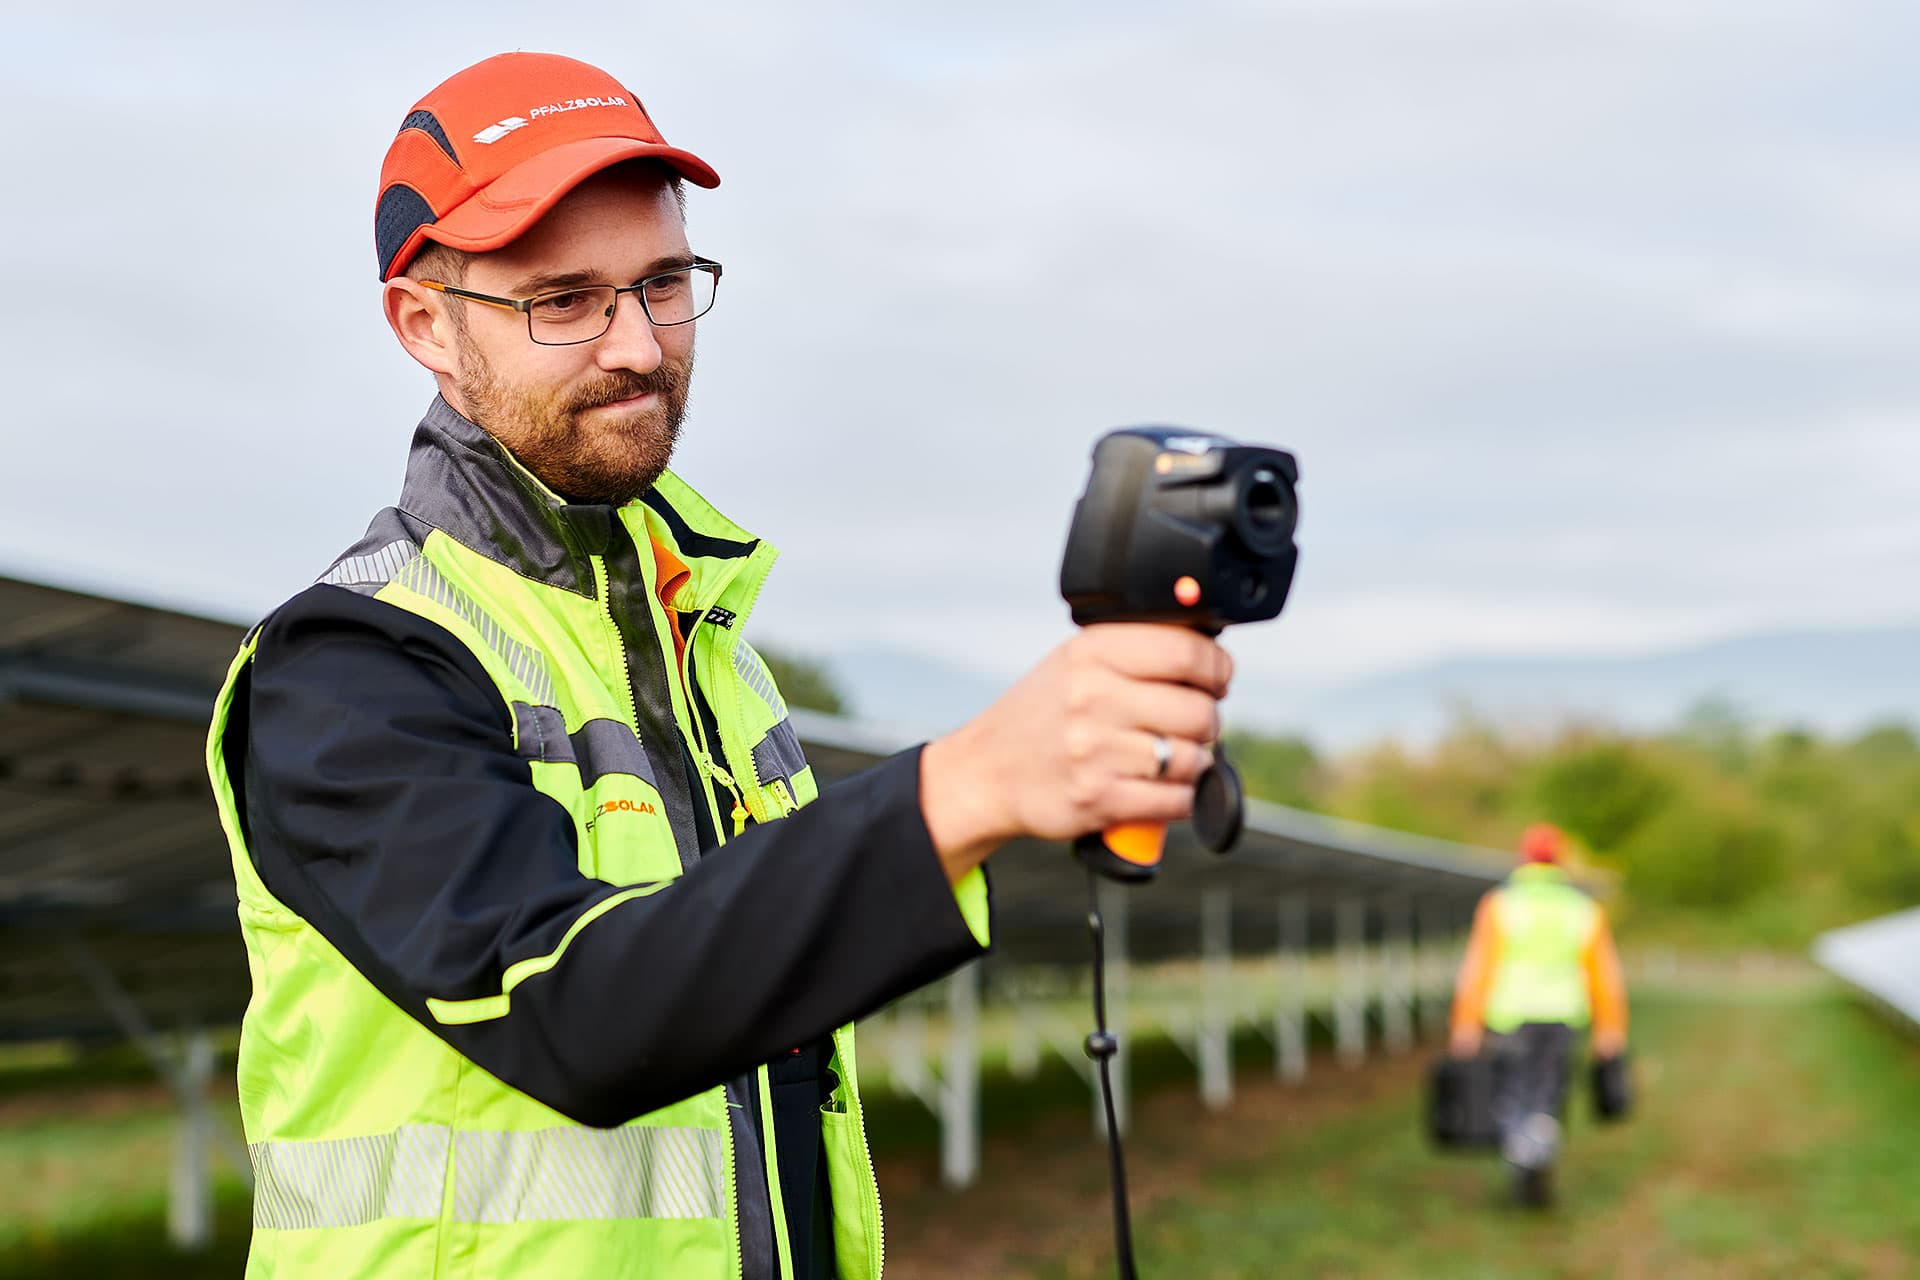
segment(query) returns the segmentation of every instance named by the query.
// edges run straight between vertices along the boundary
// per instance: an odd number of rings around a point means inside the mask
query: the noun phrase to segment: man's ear
[[[445,296],[422,286],[412,279],[403,276],[387,281],[383,288],[383,310],[390,327],[406,352],[425,368],[437,374],[451,376],[457,372],[457,346],[455,329]]]

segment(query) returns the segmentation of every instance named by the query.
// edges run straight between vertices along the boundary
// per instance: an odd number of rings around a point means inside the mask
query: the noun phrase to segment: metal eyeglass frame
[[[430,280],[416,281],[422,286],[444,294],[518,312],[527,317],[529,340],[538,345],[558,346],[575,345],[596,341],[610,330],[621,294],[630,293],[635,296],[649,322],[658,327],[671,327],[695,321],[712,309],[723,270],[720,262],[696,256],[691,264],[663,272],[658,272],[628,286],[588,285],[552,290],[530,298],[518,299],[484,294]],[[613,288],[614,300],[607,313],[607,326],[592,337],[559,342],[544,342],[534,334],[531,308],[542,300],[590,289]],[[707,271],[713,278],[715,291],[706,308],[684,320],[665,322],[655,319],[642,291],[649,283],[668,276],[683,275],[694,271]]]

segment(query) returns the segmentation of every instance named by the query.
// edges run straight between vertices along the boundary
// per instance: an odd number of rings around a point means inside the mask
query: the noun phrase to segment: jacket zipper
[[[743,834],[750,813],[745,805],[740,785],[731,774],[714,760],[695,701],[693,667],[695,640],[702,622],[715,613],[714,609],[708,609],[695,617],[683,639],[683,651],[680,657],[680,678],[688,709],[688,719],[693,728],[695,741],[689,744],[696,761],[712,782],[717,782],[726,789],[733,802],[730,815],[732,822],[732,837]],[[725,625],[730,626],[735,615],[728,613]]]
[[[623,689],[628,699],[627,709],[630,723],[638,725],[637,695],[633,687],[630,664],[626,652],[626,642],[612,613],[608,572],[604,557],[592,556],[590,562],[594,573],[596,589],[603,614],[615,642],[614,647],[619,659]]]
[[[696,636],[702,623],[709,620],[727,630],[733,629],[738,613],[713,605],[695,615],[684,636],[680,664],[681,694],[694,735],[687,745],[699,768],[714,782],[718,782],[732,798],[732,836],[719,836],[722,841],[742,834],[751,814],[744,802],[742,788],[733,775],[715,761],[695,699],[692,669]],[[726,1130],[729,1198],[737,1193],[737,1156],[730,1121]],[[731,1216],[737,1266],[744,1276],[744,1251],[739,1232],[737,1203]],[[605,565],[595,559],[596,574],[600,582],[603,605],[611,622],[610,605],[606,602]],[[788,814],[796,807],[783,783],[775,790]],[[719,835],[718,809],[710,785],[703,787]],[[768,1179],[777,1178],[778,1170],[769,1166],[763,1152],[762,1166]],[[870,1147],[866,1152],[867,1178],[873,1180]],[[738,565],[717,588],[722,592],[738,570]],[[769,1086],[763,1067],[760,1072],[760,1087],[765,1091]],[[620,645],[623,672],[627,669],[623,640]],[[738,722],[737,689],[734,690],[734,713]],[[631,674],[627,673],[630,704],[632,699]],[[873,1222],[878,1242],[879,1222]],[[865,1146],[864,1121],[860,1126]]]
[[[764,570],[744,599],[740,601],[742,609],[738,612],[712,605],[701,614],[702,619],[709,617],[725,629],[732,630],[739,613],[751,611],[765,585]],[[729,684],[730,704],[729,708],[737,725],[740,720],[738,677]],[[728,587],[746,562],[742,561],[734,566],[714,594],[715,598]],[[750,785],[758,787],[759,781],[750,753],[745,760]],[[740,799],[741,791],[734,789],[736,800]],[[689,637],[688,654],[692,652],[691,637]],[[789,807],[781,816],[793,812]],[[735,644],[742,643],[736,635]]]
[[[734,1248],[737,1276],[745,1277],[744,1248],[740,1235],[737,1162],[738,1157],[730,1114],[723,1094],[722,1112],[729,1228]],[[612,614],[608,576],[604,557],[590,557],[602,611],[614,640],[621,668],[623,688],[627,695],[629,720],[637,725],[637,698],[632,685],[631,667],[627,657],[625,638]],[[703,786],[704,800],[713,816],[716,833],[721,824],[710,786]],[[694,747],[692,752],[705,770],[723,778],[701,747]],[[689,719],[698,722],[691,705],[691,687],[687,685],[686,661],[683,657],[683,696],[689,704]],[[744,828],[743,809],[735,790],[735,836]],[[697,629],[697,620],[685,639],[687,656],[692,652],[692,630]],[[725,782],[730,791],[734,790],[729,777]]]
[[[843,1036],[841,1029],[836,1029],[832,1036],[849,1081],[847,1088],[850,1115],[860,1135],[865,1177],[869,1194],[861,1196],[862,1216],[869,1229],[872,1242],[872,1277],[881,1277],[884,1272],[884,1215],[879,1203],[877,1182],[864,1119],[864,1105],[853,1082],[857,1077],[857,1067],[850,1030]]]
[[[696,638],[701,624],[709,619],[730,630],[737,615],[722,609],[710,608],[694,616],[682,638],[679,671],[681,693],[693,733],[686,746],[700,769],[710,781],[702,787],[722,843],[743,833],[750,814],[736,779],[714,760],[696,700],[693,661]],[[736,1200],[730,1217],[737,1265],[744,1278],[744,1246],[740,1236],[739,1210],[737,1203],[738,1176],[737,1153],[730,1119],[726,1127],[728,1192],[730,1200]],[[711,787],[716,781],[731,795],[731,835],[720,835],[719,813]],[[778,1177],[763,1147],[761,1163],[763,1174],[770,1180]],[[771,1086],[764,1067],[757,1069],[759,1093],[766,1094]]]

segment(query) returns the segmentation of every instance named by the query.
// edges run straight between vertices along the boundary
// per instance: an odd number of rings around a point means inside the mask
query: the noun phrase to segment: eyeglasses
[[[664,327],[688,323],[707,313],[714,303],[722,267],[721,263],[697,257],[691,265],[652,275],[630,286],[594,285],[577,286],[522,299],[486,295],[433,281],[419,280],[421,286],[456,297],[525,314],[531,341],[539,345],[572,345],[597,340],[610,329],[621,294],[634,294],[651,324]]]

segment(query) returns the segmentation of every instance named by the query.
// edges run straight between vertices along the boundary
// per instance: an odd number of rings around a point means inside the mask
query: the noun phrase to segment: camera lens
[[[1284,549],[1290,539],[1296,520],[1295,504],[1291,486],[1269,466],[1258,466],[1242,475],[1239,485],[1236,519],[1241,535],[1250,547],[1260,554],[1274,554]]]
[[[1264,529],[1278,527],[1287,521],[1287,504],[1278,479],[1270,469],[1260,468],[1254,472],[1246,488],[1244,502],[1249,519],[1255,527]]]

